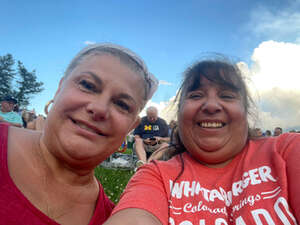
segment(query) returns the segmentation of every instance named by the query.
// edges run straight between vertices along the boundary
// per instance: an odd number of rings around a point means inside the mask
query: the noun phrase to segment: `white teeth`
[[[83,124],[79,123],[77,123],[78,126],[83,129],[87,130],[91,132],[96,133],[95,130],[92,129]]]
[[[221,128],[222,127],[222,123],[218,122],[201,122],[200,125],[201,127],[206,128]]]

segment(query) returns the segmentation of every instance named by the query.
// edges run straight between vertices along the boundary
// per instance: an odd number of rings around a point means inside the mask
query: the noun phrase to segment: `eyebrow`
[[[137,103],[134,99],[134,97],[133,99],[130,95],[123,93],[122,93],[118,96],[121,98],[127,99],[132,102],[136,105],[137,105]]]
[[[103,81],[102,83],[101,77],[100,79],[95,73],[88,71],[83,71],[85,72],[81,72],[87,74],[91,76],[92,76],[92,77],[96,82],[98,85],[102,85]]]
[[[85,73],[91,76],[92,76],[92,77],[96,82],[98,85],[102,85],[103,83],[101,79],[102,78],[100,78],[94,73],[90,71],[85,71],[81,73]],[[119,96],[119,97],[130,100],[133,102],[134,102],[135,105],[137,105],[137,103],[132,96],[129,95],[125,93],[121,93]]]

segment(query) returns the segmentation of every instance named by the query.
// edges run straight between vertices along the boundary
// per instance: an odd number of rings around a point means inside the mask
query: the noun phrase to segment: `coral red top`
[[[276,224],[296,224],[300,222],[300,134],[284,134],[280,136],[249,141],[241,152],[228,164],[222,168],[209,168],[196,161],[187,153],[182,154],[183,163],[179,155],[166,162],[158,161],[142,166],[131,180],[121,198],[119,203],[114,210],[113,214],[123,209],[130,208],[144,209],[154,215],[165,225],[207,225],[218,224],[222,225],[231,224],[247,225]],[[184,169],[183,174],[179,175],[183,164]]]
[[[39,225],[43,224],[52,225],[57,225],[59,224],[47,216],[33,205],[21,192],[14,183],[9,174],[7,163],[7,149],[8,129],[8,125],[4,124],[0,124],[0,224],[7,225]],[[102,225],[109,216],[114,206],[112,202],[108,198],[105,194],[102,187],[99,182],[99,193],[96,208],[93,216],[88,225]]]

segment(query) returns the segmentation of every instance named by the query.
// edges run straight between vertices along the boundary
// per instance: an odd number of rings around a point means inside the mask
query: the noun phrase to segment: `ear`
[[[140,116],[137,116],[134,122],[130,128],[129,131],[133,130],[134,129],[140,124],[141,120]]]
[[[54,96],[54,100],[55,99],[57,95],[58,95],[62,88],[64,80],[64,77],[62,77],[59,83],[58,90],[57,88],[56,92]]]

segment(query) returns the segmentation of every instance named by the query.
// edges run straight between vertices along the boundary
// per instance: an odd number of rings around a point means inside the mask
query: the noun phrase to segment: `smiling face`
[[[178,115],[179,121],[179,132],[181,140],[188,152],[189,152],[198,160],[210,167],[219,167],[225,165],[238,153],[242,150],[247,140],[248,127],[246,113],[243,99],[239,93],[235,91],[216,84],[210,81],[205,78],[201,78],[199,87],[194,90],[185,93],[180,106]]]
[[[66,163],[81,166],[94,167],[104,160],[120,146],[128,132],[136,127],[139,122],[138,114],[143,103],[144,87],[141,76],[126,65],[117,57],[108,54],[87,56],[78,66],[73,69],[71,73],[62,80],[55,96],[53,105],[48,115],[44,138],[45,144],[52,154]]]
[[[1,103],[1,111],[4,112],[9,112],[13,111],[14,105],[14,103],[13,102],[3,101]]]

